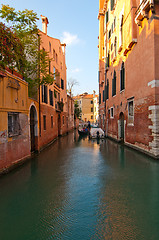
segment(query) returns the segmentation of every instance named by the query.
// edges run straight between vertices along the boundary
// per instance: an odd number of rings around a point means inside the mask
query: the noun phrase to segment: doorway
[[[121,142],[124,142],[125,131],[124,126],[124,115],[122,111],[119,116],[119,138]]]
[[[37,112],[34,106],[32,105],[30,109],[30,134],[31,148],[31,152],[35,152],[37,149]]]

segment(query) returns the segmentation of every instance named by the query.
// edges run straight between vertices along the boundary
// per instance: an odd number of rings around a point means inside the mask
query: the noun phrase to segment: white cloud
[[[77,68],[73,69],[72,68],[71,73],[77,73],[81,71],[81,69]]]
[[[69,46],[70,45],[76,44],[80,41],[77,35],[74,35],[68,32],[63,32],[63,37],[61,39],[62,42]]]

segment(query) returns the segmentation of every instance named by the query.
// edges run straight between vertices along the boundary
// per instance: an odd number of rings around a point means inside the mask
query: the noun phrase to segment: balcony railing
[[[153,9],[154,5],[154,0],[143,0],[139,6],[135,13],[136,15],[136,16],[135,20],[136,24],[141,25],[141,22],[144,18],[148,18],[148,14],[147,16],[149,10],[152,9]]]

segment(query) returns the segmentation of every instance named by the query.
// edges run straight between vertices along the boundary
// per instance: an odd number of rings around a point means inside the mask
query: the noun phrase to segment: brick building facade
[[[59,136],[65,134],[74,128],[74,101],[67,93],[66,65],[65,60],[65,49],[66,45],[61,43],[59,39],[52,38],[47,35],[47,26],[48,22],[47,18],[42,16],[43,28],[44,33],[39,30],[39,34],[41,35],[41,43],[40,48],[48,52],[50,59],[49,71],[55,73],[55,82],[51,85],[43,85],[42,84],[33,98],[28,97],[28,83],[23,80],[23,77],[15,71],[13,71],[8,68],[4,69],[0,69],[0,173],[8,171],[11,168],[21,163],[31,156],[31,152],[39,151],[56,139]],[[76,126],[77,128],[77,121]]]
[[[40,127],[39,146],[40,148],[47,144],[58,136],[64,134],[73,128],[74,121],[71,117],[72,121],[69,125],[67,120],[70,119],[70,114],[68,111],[68,106],[70,99],[68,102],[67,91],[66,66],[65,55],[65,50],[66,44],[62,44],[59,39],[53,38],[47,35],[47,30],[48,20],[45,16],[41,16],[42,22],[42,27],[43,31],[39,31],[40,36],[41,40],[40,48],[44,50],[49,53],[49,56],[51,60],[49,64],[49,72],[55,74],[55,82],[51,85],[42,85],[40,93],[40,115],[39,113],[40,121]],[[71,116],[74,115],[74,108],[72,108]]]
[[[145,152],[155,157],[159,157],[159,101],[158,97],[159,91],[159,70],[158,66],[159,58],[159,1],[151,0],[99,0],[99,13],[98,17],[99,21],[99,102],[100,126],[106,131],[106,135],[118,141],[122,141],[126,144],[130,146]]]

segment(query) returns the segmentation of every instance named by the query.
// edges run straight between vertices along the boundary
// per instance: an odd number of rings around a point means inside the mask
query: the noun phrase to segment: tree
[[[82,111],[81,110],[79,107],[79,105],[77,101],[77,99],[74,104],[74,117],[79,119],[81,116]]]
[[[24,58],[24,49],[23,45],[17,35],[11,28],[7,27],[1,21],[0,23],[0,67],[3,68],[7,65],[11,68],[19,68],[20,71],[22,71],[22,67],[24,63],[23,64]]]
[[[38,87],[43,84],[52,84],[55,78],[55,74],[49,72],[49,63],[51,60],[48,53],[44,49],[40,49],[41,40],[36,22],[38,19],[37,14],[31,10],[17,11],[13,8],[8,5],[3,5],[2,3],[2,7],[0,10],[0,17],[4,20],[6,25],[7,25],[6,30],[8,30],[11,25],[13,33],[12,43],[10,44],[11,58],[8,52],[7,45],[4,45],[3,51],[0,49],[5,61],[2,62],[4,66],[9,64],[14,66],[24,77],[27,82],[28,82],[30,87],[33,88],[33,86]],[[14,43],[18,41],[19,38],[19,48],[16,48],[17,45]],[[3,38],[3,33],[1,30],[0,34],[0,38]],[[19,49],[22,54],[23,55],[19,54]],[[11,59],[8,63],[7,59]],[[3,24],[0,25],[3,26]],[[17,51],[14,50],[17,49]]]
[[[78,85],[78,81],[76,79],[70,78],[68,82],[68,89],[67,90],[71,97],[73,96],[73,87],[76,85]]]

